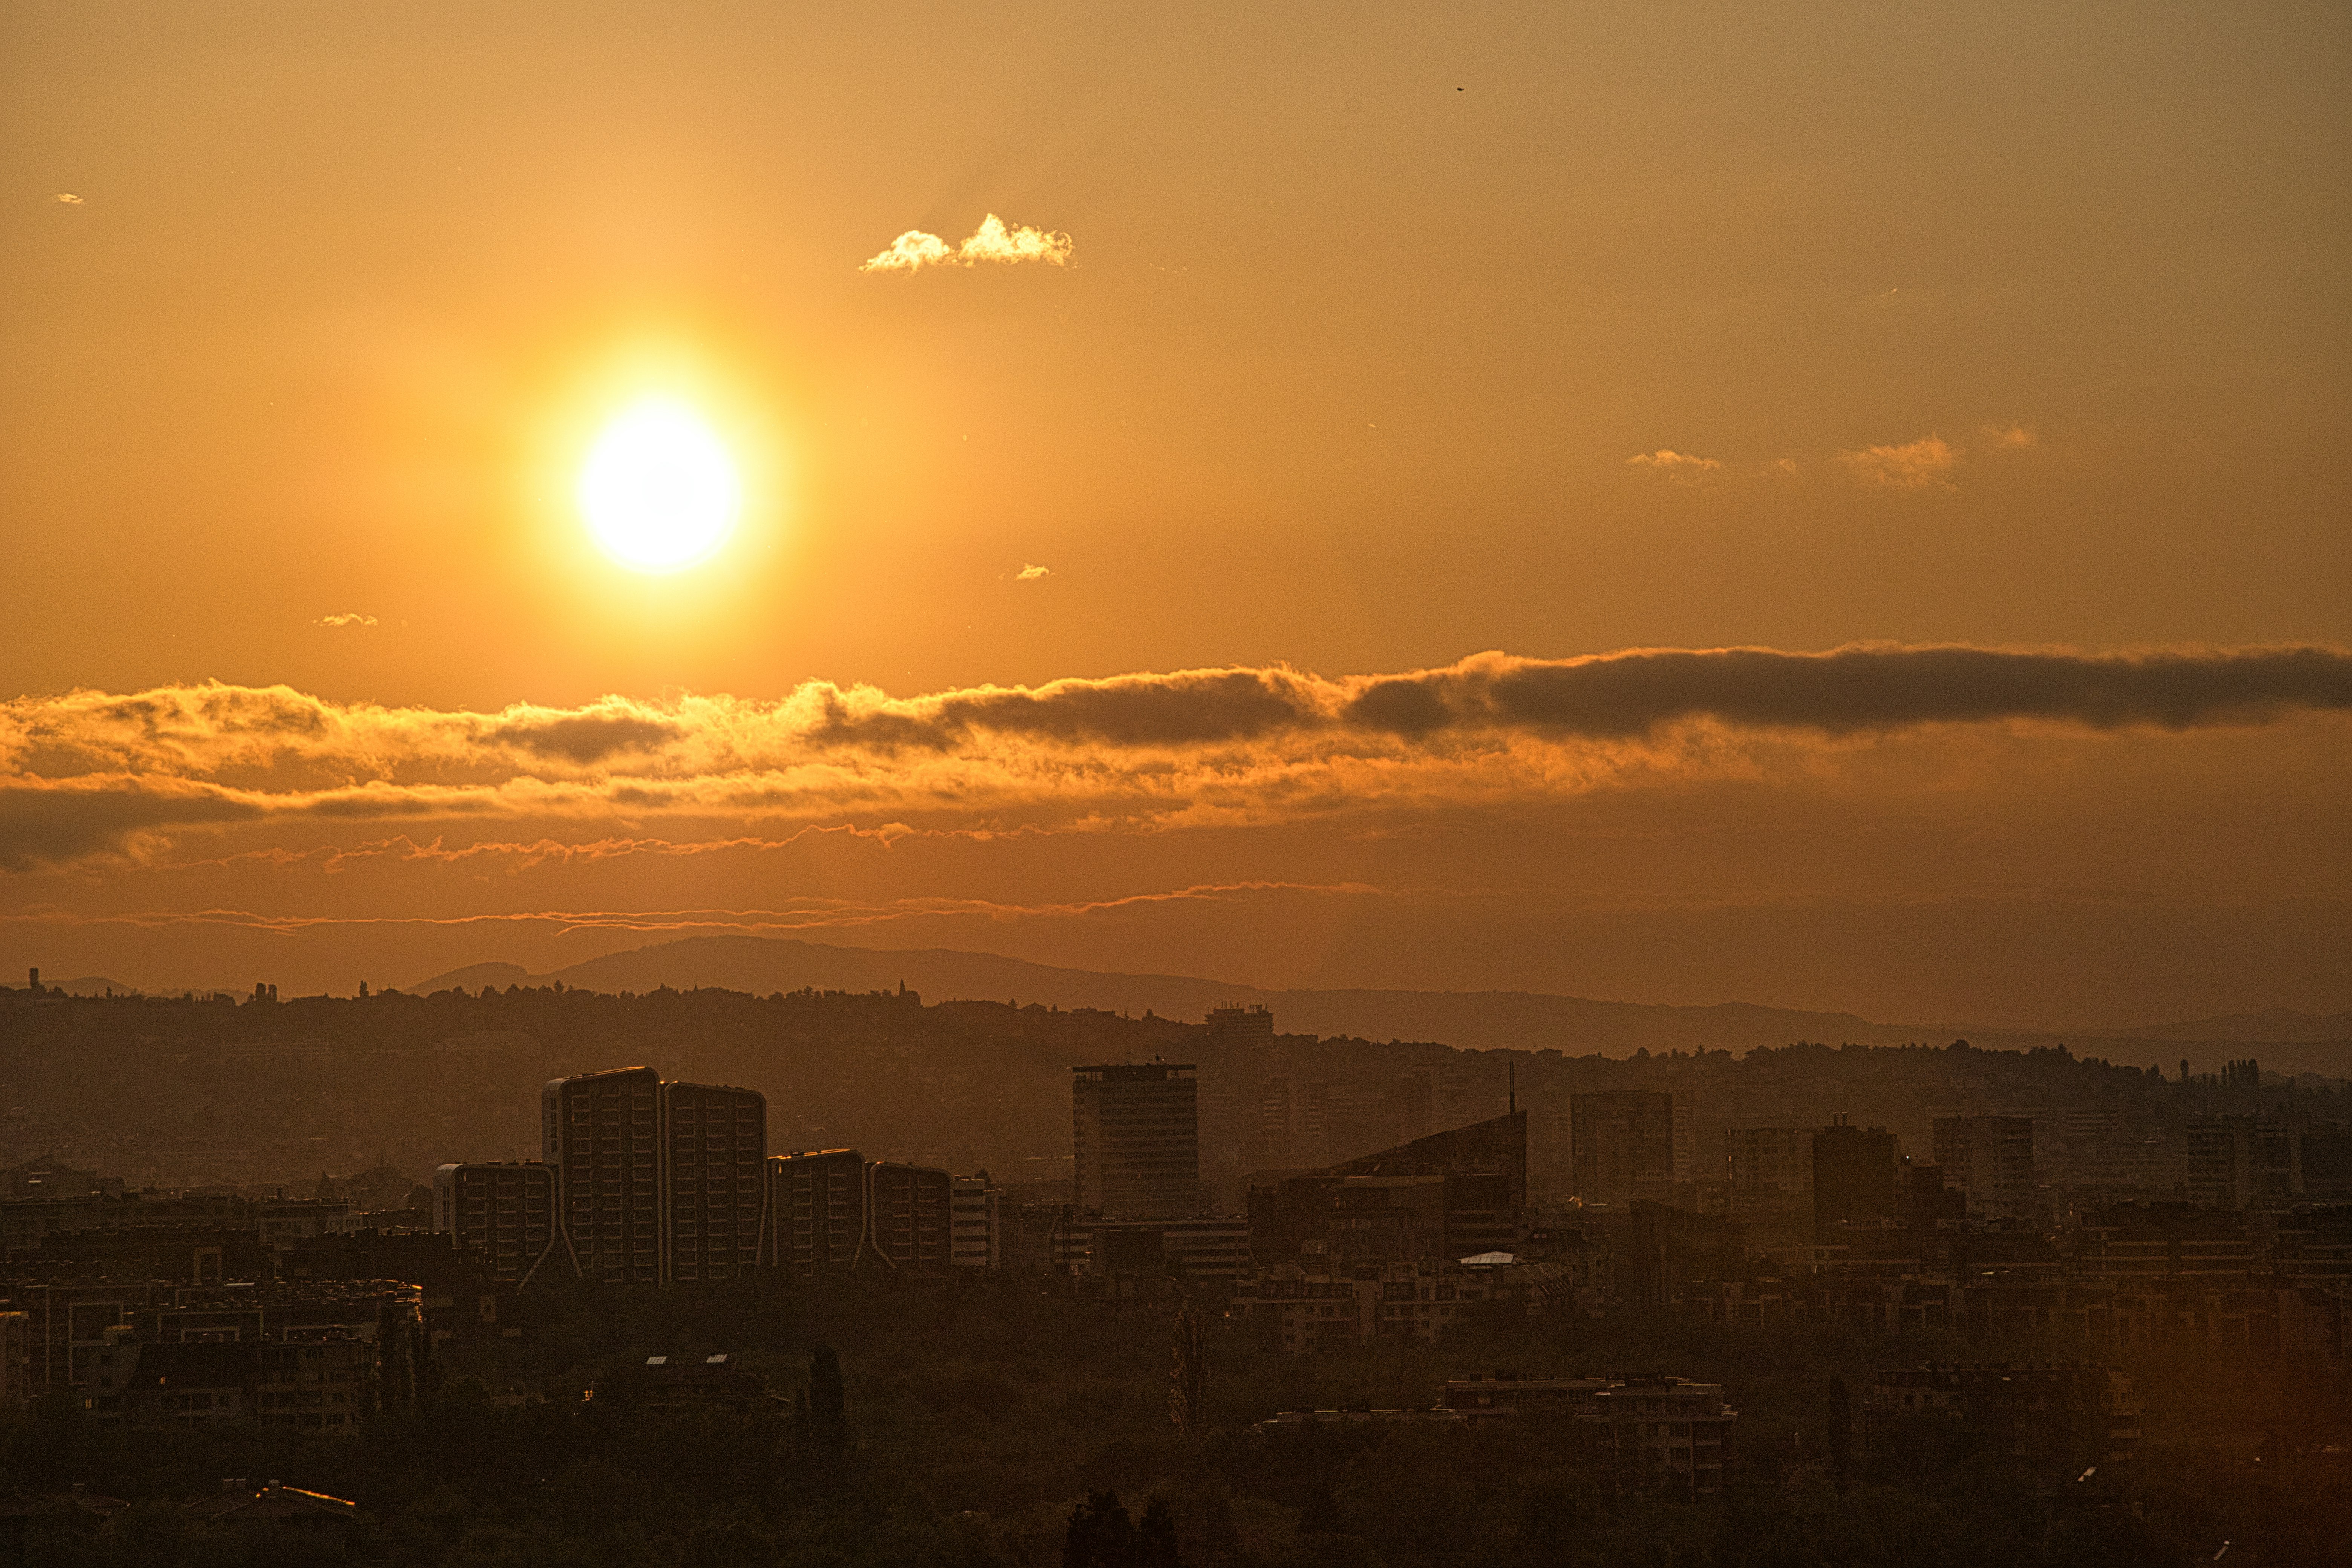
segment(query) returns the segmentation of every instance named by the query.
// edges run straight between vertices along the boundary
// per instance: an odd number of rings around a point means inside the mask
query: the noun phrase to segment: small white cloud
[[[321,626],[337,627],[354,626],[374,626],[379,624],[377,617],[359,613],[347,613],[325,616],[311,623]]]
[[[1643,467],[1663,474],[1676,483],[1696,484],[1723,467],[1719,460],[1663,448],[1654,452],[1637,454],[1626,459],[1628,466]]]
[[[54,200],[58,203],[68,205],[84,205],[84,198],[79,195],[60,192],[55,195]]]
[[[2031,448],[2038,446],[2038,436],[2032,431],[2021,426],[2012,425],[2005,427],[1985,426],[1984,434],[1996,447],[2012,450]]]
[[[953,264],[953,254],[949,246],[938,237],[918,230],[910,230],[898,236],[887,248],[861,265],[860,271],[888,270],[914,271],[927,265]]]
[[[1024,565],[1023,569],[1015,574],[1015,581],[1031,582],[1042,579],[1051,574],[1051,569],[1042,565],[1031,563]]]
[[[898,236],[889,247],[860,265],[860,271],[891,270],[911,272],[933,266],[971,267],[982,263],[1041,262],[1055,266],[1067,266],[1074,247],[1069,235],[1023,225],[1008,225],[993,213],[988,215],[974,234],[954,247],[937,236],[915,229]]]
[[[1901,445],[1881,446],[1838,452],[1838,459],[1848,466],[1863,482],[1901,489],[1941,488],[1956,489],[1948,477],[1963,452],[1934,435]]]

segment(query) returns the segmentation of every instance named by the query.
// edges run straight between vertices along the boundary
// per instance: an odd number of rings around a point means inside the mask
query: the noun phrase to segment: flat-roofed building
[[[866,1249],[874,1261],[896,1269],[939,1270],[951,1267],[951,1194],[953,1179],[947,1171],[894,1162],[875,1162],[866,1170]]]
[[[1687,1158],[1677,1161],[1685,1140],[1678,1139],[1675,1098],[1667,1091],[1616,1090],[1571,1094],[1570,1160],[1572,1194],[1585,1203],[1625,1206],[1639,1199],[1660,1203],[1674,1202],[1677,1182],[1688,1180]]]
[[[559,1172],[562,1226],[583,1277],[604,1282],[656,1284],[663,1279],[660,1080],[654,1068],[638,1067],[577,1075],[549,1081],[541,1091],[543,1159]]]
[[[520,1288],[529,1283],[546,1266],[576,1274],[559,1221],[556,1170],[546,1163],[450,1163],[439,1166],[435,1173],[435,1229],[450,1237],[454,1247],[479,1258],[493,1279]]]
[[[666,1281],[692,1282],[739,1279],[757,1266],[761,1254],[762,1222],[768,1199],[766,1104],[763,1095],[751,1089],[669,1080],[660,1085],[660,1164],[663,1184],[663,1277]]]
[[[954,1177],[951,1191],[951,1263],[960,1269],[988,1269],[1002,1267],[1000,1194],[984,1171],[974,1175]]]
[[[835,1149],[775,1155],[767,1162],[770,1184],[768,1261],[801,1279],[855,1267],[866,1233],[866,1163],[858,1150]]]
[[[1196,1068],[1192,1064],[1154,1063],[1085,1066],[1074,1068],[1074,1203],[1082,1213],[1118,1218],[1181,1218],[1199,1215],[1203,1206],[1200,1178]]]
[[[1968,1193],[1970,1206],[1993,1217],[2030,1217],[2036,1205],[2033,1123],[2030,1118],[1991,1115],[1936,1118],[1933,1122],[1934,1158],[1947,1185]]]

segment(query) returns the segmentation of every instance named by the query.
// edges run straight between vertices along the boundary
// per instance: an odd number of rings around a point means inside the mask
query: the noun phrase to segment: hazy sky
[[[1286,984],[1519,986],[1639,1000],[1785,1002],[1934,1022],[2121,1023],[2268,1005],[2352,1008],[2352,509],[2347,429],[2352,16],[2341,5],[1007,6],[210,4],[12,5],[0,23],[0,963],[149,983],[394,984],[478,957],[553,963],[681,929],[751,929]],[[571,486],[603,421],[646,391],[698,407],[741,468],[742,523],[710,563],[667,577],[630,573],[588,542]],[[1566,662],[1629,648],[1833,650],[1848,658]],[[952,265],[992,214],[1045,253]],[[860,269],[910,230],[941,238],[950,265]],[[1927,652],[1953,646],[2063,655],[2004,664]]]

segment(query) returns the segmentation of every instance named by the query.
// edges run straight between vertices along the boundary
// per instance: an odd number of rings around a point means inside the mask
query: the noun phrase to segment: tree
[[[1071,1514],[1066,1537],[1064,1568],[1133,1568],[1137,1561],[1136,1531],[1129,1514],[1114,1491],[1091,1491]]]
[[[812,1348],[809,1378],[795,1401],[796,1436],[803,1449],[813,1457],[824,1461],[839,1460],[846,1452],[851,1439],[845,1407],[845,1389],[837,1352],[831,1345],[820,1343]]]
[[[1149,1503],[1138,1528],[1133,1561],[1137,1568],[1181,1568],[1176,1525],[1168,1502],[1164,1497],[1154,1497]]]
[[[1192,1302],[1187,1299],[1177,1314],[1172,1349],[1169,1399],[1171,1420],[1180,1434],[1189,1436],[1193,1433],[1203,1416],[1206,1375],[1203,1325],[1201,1314]]]

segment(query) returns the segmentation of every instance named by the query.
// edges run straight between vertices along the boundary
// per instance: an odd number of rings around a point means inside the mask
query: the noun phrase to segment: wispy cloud
[[[954,247],[938,236],[913,229],[901,234],[887,248],[860,265],[860,271],[915,271],[932,267],[971,267],[984,263],[1039,262],[1058,267],[1068,265],[1074,247],[1069,235],[1024,225],[1009,225],[991,212],[972,235]]]
[[[2011,425],[2005,426],[1986,426],[1983,433],[1995,447],[2015,450],[2030,448],[2039,446],[2039,438],[2033,431],[2019,425]]]
[[[595,838],[637,838],[636,822],[662,817],[1005,834],[1042,825],[1140,831],[1207,821],[1260,821],[1392,805],[1525,801],[1580,793],[1607,783],[1791,764],[1788,750],[1927,726],[2011,723],[2161,731],[2277,722],[2299,710],[2352,711],[2352,651],[2326,646],[2097,654],[1940,646],[1859,645],[1818,654],[1757,648],[1642,650],[1556,661],[1486,653],[1438,669],[1332,679],[1284,667],[1214,668],[894,696],[868,687],[811,682],[776,700],[692,695],[655,701],[612,697],[569,710],[520,704],[495,713],[337,703],[284,688],[193,685],[122,695],[84,691],[0,703],[0,869],[109,857],[152,858],[174,831],[289,824],[446,822],[583,824]]]
[[[84,205],[84,198],[78,194],[59,192],[55,195],[54,199],[58,204],[71,205]]]
[[[1034,582],[1052,574],[1050,568],[1039,564],[1030,563],[1025,565],[1014,575],[1017,582]]]
[[[376,616],[358,613],[342,613],[325,616],[318,618],[312,624],[326,627],[341,627],[356,626],[374,626],[380,624]]]
[[[1955,488],[1948,477],[1963,454],[1961,449],[1949,445],[1937,436],[1932,435],[1906,444],[1873,446],[1857,450],[1840,451],[1837,456],[1863,482],[1898,489]]]

